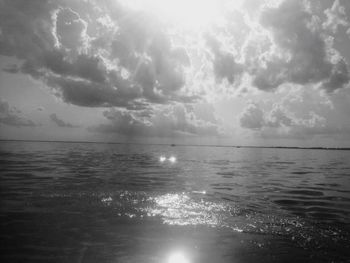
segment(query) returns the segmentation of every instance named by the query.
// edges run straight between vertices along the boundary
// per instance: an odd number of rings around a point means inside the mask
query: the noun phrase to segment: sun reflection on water
[[[174,225],[204,225],[215,226],[220,225],[220,215],[229,208],[223,204],[202,200],[204,199],[195,200],[185,193],[179,193],[173,194],[169,193],[167,194],[161,195],[151,198],[155,205],[147,208],[147,214],[150,216],[160,216],[165,224]]]
[[[235,206],[226,202],[217,200],[215,201],[209,200],[206,190],[194,190],[190,192],[170,193],[160,194],[149,196],[142,192],[138,193],[126,191],[112,195],[104,195],[99,198],[104,207],[111,207],[115,209],[118,216],[136,219],[141,219],[147,217],[155,217],[160,219],[163,223],[169,225],[188,226],[203,225],[213,227],[228,227],[236,232],[241,232],[245,229],[250,228],[257,228],[254,226],[249,226],[246,222],[240,223],[234,222],[235,216],[241,213],[239,209]]]
[[[189,259],[185,256],[185,254],[180,251],[176,251],[178,252],[174,252],[170,254],[168,258],[167,263],[190,263]]]

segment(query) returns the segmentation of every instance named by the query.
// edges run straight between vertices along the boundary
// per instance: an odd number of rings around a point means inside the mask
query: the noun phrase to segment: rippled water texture
[[[186,263],[205,262],[350,262],[350,151],[291,149],[275,149],[216,147],[203,147],[101,144],[85,143],[0,142],[1,232],[1,262],[129,262]]]

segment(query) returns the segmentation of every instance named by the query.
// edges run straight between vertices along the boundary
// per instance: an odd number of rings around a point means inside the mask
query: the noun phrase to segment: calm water
[[[1,262],[137,262],[182,263],[213,262],[350,262],[350,151],[336,151],[289,149],[254,149],[236,148],[134,145],[121,145],[68,143],[0,142],[1,236]]]

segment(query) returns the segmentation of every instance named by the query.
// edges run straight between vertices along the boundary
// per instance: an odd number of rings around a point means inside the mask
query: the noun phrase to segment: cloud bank
[[[61,119],[54,113],[49,116],[52,122],[53,121],[57,126],[61,127],[74,128],[80,127],[78,125],[74,125]]]
[[[103,124],[89,128],[89,130],[93,132],[112,133],[117,133],[131,137],[135,136],[168,137],[178,137],[183,135],[192,136],[219,136],[222,132],[216,120],[214,121],[205,121],[197,117],[192,110],[187,108],[184,105],[179,104],[156,111],[156,113],[149,116],[147,112],[128,111],[112,109],[104,112],[104,116],[111,123]]]
[[[341,139],[350,139],[350,123],[347,116],[350,112],[348,105],[350,98],[350,92],[346,90],[331,97],[326,96],[315,89],[303,90],[299,89],[291,90],[280,102],[276,102],[271,105],[266,104],[262,101],[248,104],[239,116],[240,126],[245,129],[253,131],[255,135],[264,138],[274,138],[309,139],[319,135],[324,138]]]
[[[324,92],[335,105],[338,93],[346,94],[349,87],[350,75],[348,61],[336,40],[341,32],[350,32],[349,17],[349,3],[337,0],[328,5],[320,1],[297,0],[293,1],[247,1],[237,9],[223,8],[221,17],[224,22],[211,25],[196,32],[168,24],[159,16],[131,8],[117,0],[95,1],[72,1],[64,0],[52,1],[0,0],[0,55],[16,57],[21,63],[6,66],[3,71],[14,74],[25,74],[45,83],[58,98],[67,103],[83,107],[105,107],[103,115],[107,123],[89,128],[89,130],[102,133],[115,133],[139,136],[163,136],[177,134],[205,136],[216,136],[222,134],[219,123],[209,122],[195,115],[190,109],[195,104],[207,100],[213,95],[222,97],[248,90],[276,93],[287,86]],[[327,111],[309,110],[306,116],[298,117],[283,103],[275,103],[274,107],[267,110],[256,104],[249,104],[238,117],[241,127],[254,130],[298,130],[298,133],[324,130],[333,131],[328,126],[328,117],[334,116]],[[74,127],[54,114],[49,117],[60,127]],[[29,120],[22,119],[22,124],[33,125]],[[223,6],[231,2],[223,0]],[[10,119],[12,113],[6,113]]]

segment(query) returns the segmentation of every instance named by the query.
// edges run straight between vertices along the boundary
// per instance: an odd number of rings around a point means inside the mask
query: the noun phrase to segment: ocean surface
[[[150,145],[42,142],[0,142],[0,213],[1,231],[0,262],[96,262],[141,263],[260,262],[350,262],[350,151],[298,149],[279,149]]]

